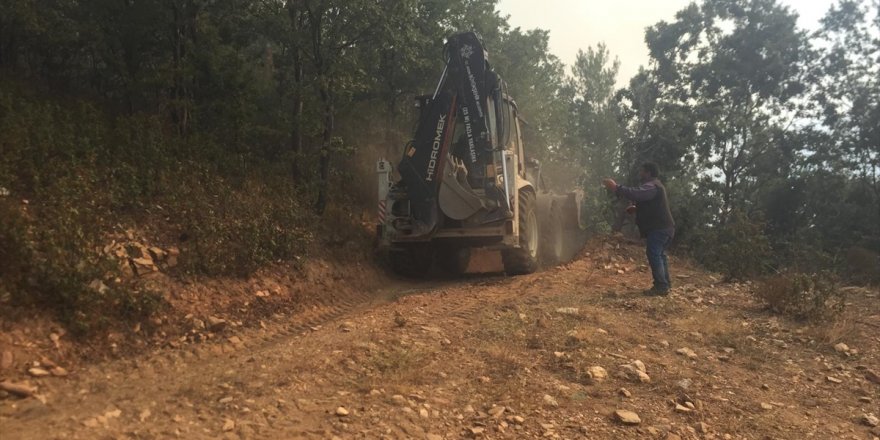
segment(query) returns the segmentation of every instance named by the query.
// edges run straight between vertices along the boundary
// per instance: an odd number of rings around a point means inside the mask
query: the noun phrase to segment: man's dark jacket
[[[642,236],[647,236],[651,232],[661,230],[666,231],[673,236],[675,224],[669,206],[666,190],[662,183],[656,178],[645,179],[639,187],[632,187],[618,186],[616,192],[617,194],[635,202],[637,208],[636,215],[636,222]]]

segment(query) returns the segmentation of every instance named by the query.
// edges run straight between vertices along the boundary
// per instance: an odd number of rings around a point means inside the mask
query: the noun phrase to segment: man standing
[[[667,295],[671,286],[666,249],[674,236],[675,226],[669,207],[667,195],[665,188],[658,178],[659,170],[656,164],[647,161],[640,169],[639,174],[641,185],[637,187],[627,187],[619,185],[612,179],[607,178],[602,181],[605,187],[616,194],[635,202],[636,214],[636,223],[642,236],[646,238],[647,243],[646,250],[647,258],[652,271],[653,279],[653,288],[644,293],[648,296],[663,296]]]

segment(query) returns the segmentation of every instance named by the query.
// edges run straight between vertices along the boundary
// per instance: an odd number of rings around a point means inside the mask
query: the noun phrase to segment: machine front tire
[[[436,260],[438,267],[446,273],[455,276],[464,274],[467,270],[470,260],[471,252],[470,248],[464,247],[459,248],[455,247],[451,247],[449,248],[439,249],[436,256]]]
[[[506,273],[510,275],[517,275],[534,273],[539,267],[538,257],[540,232],[536,211],[536,202],[534,193],[530,191],[520,191],[519,196],[519,247],[502,251],[502,262]]]
[[[434,258],[433,250],[429,247],[425,246],[420,246],[416,247],[410,247],[403,249],[392,250],[389,254],[389,258],[392,270],[397,274],[404,277],[413,278],[424,278],[430,271]]]

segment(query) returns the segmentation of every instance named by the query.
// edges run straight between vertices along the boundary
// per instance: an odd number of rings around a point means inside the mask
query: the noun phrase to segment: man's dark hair
[[[648,173],[651,177],[656,178],[659,176],[659,168],[656,163],[650,162],[646,162],[642,165],[642,169]]]

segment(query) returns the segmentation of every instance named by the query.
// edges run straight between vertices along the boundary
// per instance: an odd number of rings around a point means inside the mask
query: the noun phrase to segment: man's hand
[[[610,178],[605,178],[602,183],[609,190],[613,192],[615,192],[617,188],[617,184],[614,180]]]

